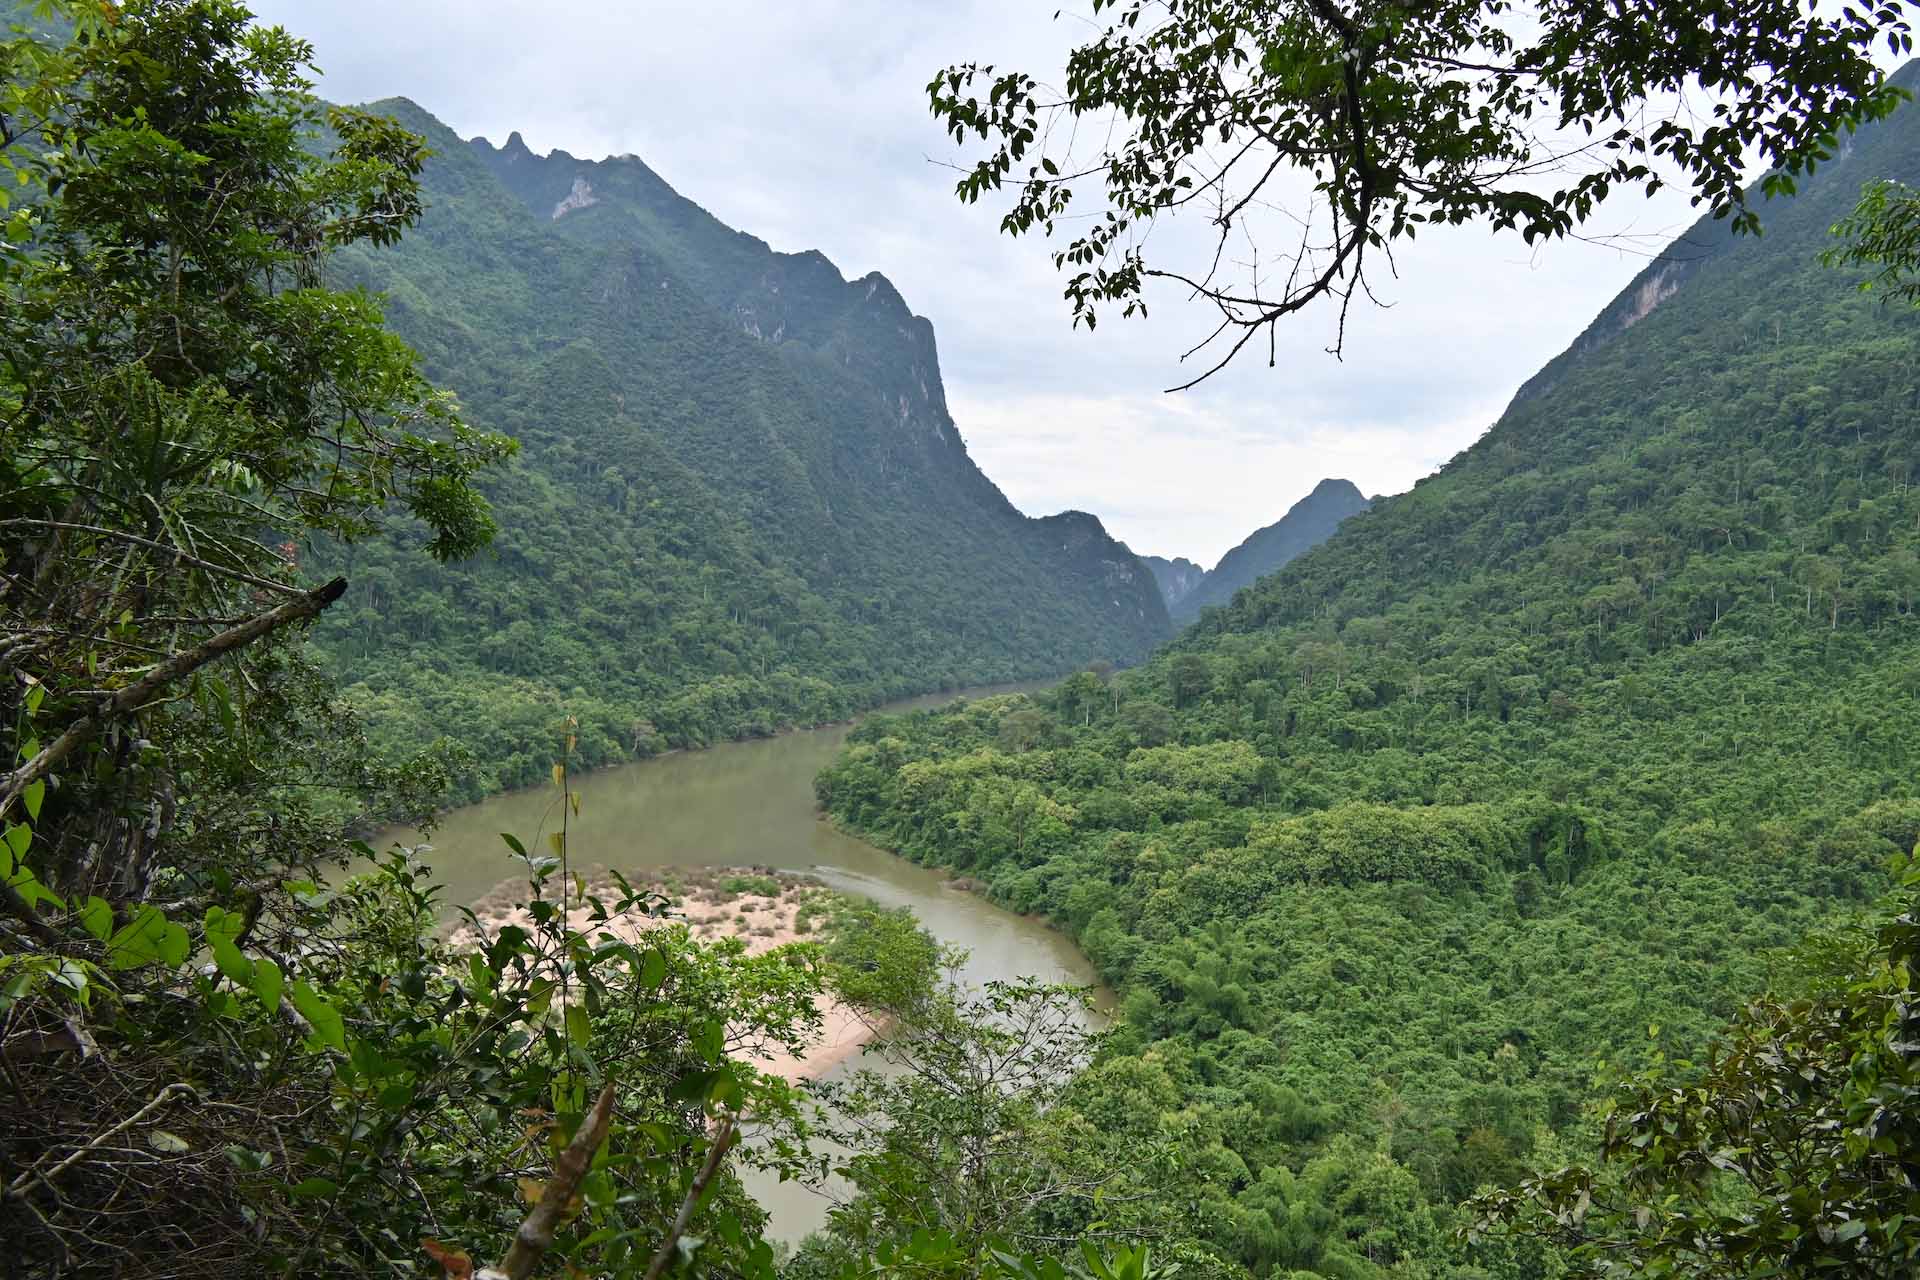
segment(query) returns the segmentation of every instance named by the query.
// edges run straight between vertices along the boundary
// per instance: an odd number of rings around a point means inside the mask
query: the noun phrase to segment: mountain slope
[[[1277,522],[1256,531],[1225,555],[1193,589],[1168,604],[1176,621],[1191,621],[1205,608],[1228,603],[1235,594],[1331,537],[1345,519],[1369,508],[1369,502],[1349,480],[1324,479]]]
[[[819,253],[785,255],[720,224],[630,156],[595,162],[461,140],[410,102],[377,104],[429,138],[428,215],[395,249],[348,256],[344,274],[388,296],[390,320],[475,421],[517,435],[524,450],[490,491],[502,528],[494,554],[443,569],[424,566],[404,545],[358,551],[349,565],[355,591],[319,639],[384,740],[417,744],[446,733],[476,753],[478,790],[541,777],[561,708],[581,716],[585,763],[833,718],[903,693],[1051,674],[1098,657],[1137,661],[1169,628],[1149,573],[1089,515],[1025,518],[973,464],[946,409],[932,330],[878,274],[847,282]]]
[[[1157,556],[1139,556],[1138,558],[1153,576],[1160,589],[1162,597],[1171,613],[1180,600],[1197,587],[1205,577],[1205,571],[1197,564],[1182,557],[1170,559]]]
[[[1816,262],[1828,228],[1871,177],[1920,178],[1920,107],[1861,133],[1792,200],[1769,202],[1765,237],[1736,239],[1705,221],[1630,285],[1571,348],[1528,383],[1493,430],[1441,470],[1240,595],[1109,689],[1082,675],[1037,698],[1005,698],[864,726],[818,789],[839,820],[918,858],[963,869],[1008,904],[1062,920],[1124,996],[1118,1053],[1085,1082],[1087,1111],[1152,1098],[1166,1135],[1199,1134],[1208,1178],[1191,1213],[1197,1239],[1261,1273],[1553,1275],[1551,1262],[1453,1238],[1461,1198],[1596,1141],[1583,1111],[1597,1063],[1691,1055],[1777,965],[1769,951],[1842,922],[1887,887],[1887,862],[1920,837],[1920,491],[1920,314],[1884,310]]]

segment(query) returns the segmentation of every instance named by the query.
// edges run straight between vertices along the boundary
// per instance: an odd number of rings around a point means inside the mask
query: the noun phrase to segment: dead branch
[[[520,1225],[514,1241],[498,1268],[483,1268],[476,1280],[526,1280],[553,1242],[554,1234],[567,1207],[579,1190],[593,1156],[609,1129],[615,1094],[614,1084],[609,1081],[566,1149],[558,1156],[540,1199]]]
[[[180,1081],[167,1086],[149,1102],[133,1114],[89,1141],[60,1162],[43,1172],[36,1166],[20,1174],[5,1190],[8,1197],[24,1197],[34,1182],[43,1183],[51,1187],[53,1179],[112,1138],[137,1123],[147,1115],[178,1097],[198,1095],[192,1086]]]

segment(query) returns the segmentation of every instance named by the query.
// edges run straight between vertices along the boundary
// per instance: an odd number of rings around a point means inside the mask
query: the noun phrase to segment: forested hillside
[[[336,276],[386,294],[390,324],[422,353],[428,376],[456,393],[471,420],[519,439],[519,457],[484,486],[502,530],[489,553],[446,566],[415,555],[416,533],[344,553],[319,549],[354,585],[316,639],[380,741],[417,746],[444,734],[472,749],[479,765],[467,792],[545,777],[549,732],[562,707],[579,717],[586,763],[837,718],[895,695],[1057,673],[1093,659],[1135,661],[1167,633],[1166,613],[1148,573],[1088,515],[1027,519],[973,465],[945,405],[932,330],[877,273],[849,283],[818,253],[786,255],[720,224],[630,156],[595,162],[460,139],[410,102],[378,104],[429,141],[420,228],[393,247],[353,249],[335,261]]]
[[[1000,901],[1062,921],[1124,996],[1116,1050],[1083,1081],[1089,1115],[1117,1105],[1212,1146],[1188,1211],[1196,1236],[1262,1275],[1541,1275],[1540,1259],[1455,1238],[1463,1197],[1594,1147],[1598,1130],[1585,1111],[1598,1065],[1690,1054],[1776,971],[1775,950],[1851,917],[1888,888],[1888,862],[1920,834],[1920,618],[1920,315],[1881,306],[1816,258],[1868,178],[1920,178],[1920,107],[1858,134],[1793,198],[1764,205],[1766,235],[1734,237],[1704,220],[1653,263],[1472,449],[1207,617],[1138,671],[864,725],[818,792],[837,820],[911,856],[978,877]]]
[[[1370,501],[1347,479],[1325,479],[1273,524],[1255,531],[1229,552],[1189,590],[1168,601],[1170,612],[1181,622],[1191,621],[1205,608],[1230,602],[1237,593],[1330,538],[1345,519],[1367,509]]]

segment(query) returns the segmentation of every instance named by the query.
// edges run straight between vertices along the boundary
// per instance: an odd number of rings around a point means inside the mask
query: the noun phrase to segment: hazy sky
[[[1043,0],[707,0],[700,4],[470,0],[255,0],[255,10],[314,42],[325,95],[344,102],[407,95],[464,136],[522,133],[530,147],[590,157],[633,151],[689,199],[783,251],[821,249],[850,279],[879,269],[936,328],[951,411],[976,460],[1023,511],[1091,510],[1137,551],[1212,562],[1255,528],[1272,522],[1325,475],[1350,478],[1369,494],[1402,491],[1490,427],[1519,383],[1569,342],[1645,261],[1625,251],[1575,241],[1536,250],[1478,227],[1431,233],[1398,257],[1399,275],[1374,281],[1386,309],[1355,307],[1342,361],[1327,354],[1330,315],[1313,313],[1284,331],[1276,367],[1253,358],[1192,392],[1162,393],[1189,375],[1177,358],[1206,328],[1207,312],[1175,295],[1153,296],[1153,319],[1074,331],[1043,243],[998,235],[999,206],[962,207],[952,196],[954,151],[926,109],[924,86],[936,70],[961,59],[1021,68],[1056,83],[1067,49],[1091,30],[1072,0],[1060,19]],[[1692,221],[1684,198],[1670,192],[1652,203],[1622,196],[1595,225],[1607,233],[1664,238]]]

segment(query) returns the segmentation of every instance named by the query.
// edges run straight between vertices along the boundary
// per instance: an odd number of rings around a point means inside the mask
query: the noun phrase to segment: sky
[[[1255,529],[1275,521],[1324,476],[1347,477],[1368,494],[1401,492],[1471,443],[1494,422],[1519,384],[1567,345],[1645,264],[1647,251],[1688,226],[1695,215],[1679,192],[1611,201],[1594,225],[1609,243],[1558,242],[1540,249],[1476,226],[1425,233],[1374,286],[1384,307],[1355,306],[1341,359],[1329,354],[1331,312],[1306,313],[1282,330],[1273,368],[1260,352],[1189,392],[1165,392],[1194,373],[1178,356],[1208,330],[1208,311],[1174,294],[1150,294],[1151,317],[1076,330],[1043,241],[999,235],[1000,205],[962,206],[953,195],[955,150],[926,108],[925,83],[949,63],[983,61],[1058,83],[1068,50],[1091,35],[1084,0],[989,0],[703,0],[702,4],[467,0],[253,0],[257,14],[313,42],[324,96],[349,103],[405,95],[466,137],[522,134],[530,148],[593,157],[634,152],[685,196],[782,251],[822,250],[850,280],[877,269],[935,326],[950,409],[974,459],[1018,507],[1035,516],[1069,508],[1091,511],[1137,552],[1212,563]],[[1193,248],[1201,227],[1156,228],[1153,248]]]

